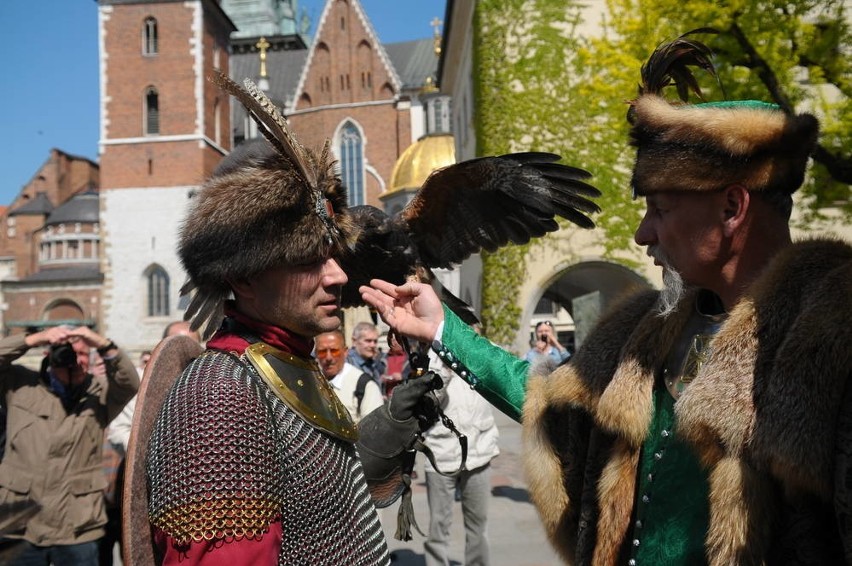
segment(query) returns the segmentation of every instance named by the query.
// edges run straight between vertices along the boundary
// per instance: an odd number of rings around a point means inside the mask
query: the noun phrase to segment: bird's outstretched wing
[[[550,153],[529,152],[474,159],[446,167],[433,173],[395,221],[402,224],[416,246],[420,260],[430,268],[449,267],[482,250],[493,251],[510,242],[520,244],[558,229],[557,216],[563,217],[584,228],[591,228],[595,225],[587,215],[600,210],[590,199],[601,195],[598,190],[585,182],[591,175],[584,170],[556,163],[561,157]]]

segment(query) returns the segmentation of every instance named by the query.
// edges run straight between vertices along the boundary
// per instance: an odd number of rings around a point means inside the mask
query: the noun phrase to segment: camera
[[[51,367],[58,368],[65,368],[69,369],[75,367],[77,364],[77,355],[70,343],[52,344],[49,350],[49,362]]]

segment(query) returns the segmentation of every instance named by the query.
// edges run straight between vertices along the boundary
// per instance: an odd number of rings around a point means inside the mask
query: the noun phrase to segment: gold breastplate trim
[[[306,360],[276,349],[266,343],[254,343],[245,350],[246,357],[277,397],[289,407],[300,415],[313,426],[343,440],[354,442],[358,440],[358,431],[349,413],[337,396],[314,360]]]

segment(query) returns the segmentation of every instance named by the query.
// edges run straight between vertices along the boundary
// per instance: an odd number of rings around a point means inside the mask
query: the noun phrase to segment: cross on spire
[[[254,46],[259,50],[260,66],[259,78],[268,78],[266,64],[267,51],[272,45],[267,41],[265,37],[261,36],[259,40]]]
[[[434,51],[436,56],[440,56],[441,50],[441,38],[440,27],[444,22],[436,16],[429,24],[433,27],[434,33]]]

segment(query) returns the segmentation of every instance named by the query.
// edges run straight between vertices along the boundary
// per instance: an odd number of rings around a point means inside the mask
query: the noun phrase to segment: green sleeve
[[[516,421],[520,421],[525,392],[529,363],[516,357],[477,334],[444,305],[445,319],[441,342],[469,371],[471,375],[463,376],[486,400]]]

